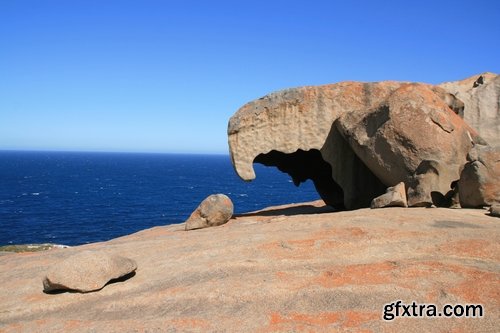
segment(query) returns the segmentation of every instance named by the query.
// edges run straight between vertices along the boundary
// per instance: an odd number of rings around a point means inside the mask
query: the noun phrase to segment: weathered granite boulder
[[[475,75],[463,80],[443,83],[438,85],[461,100],[464,104],[463,117],[466,122],[475,129],[487,143],[493,146],[500,146],[500,76],[496,74],[487,72],[479,75]]]
[[[49,270],[43,280],[44,291],[48,292],[56,290],[70,290],[84,292],[89,292],[102,289],[110,280],[120,278],[133,272],[137,269],[137,265],[134,260],[117,255],[111,255],[103,252],[89,251],[84,251],[78,253],[55,265]]]
[[[451,183],[459,178],[461,168],[466,161],[466,156],[472,145],[469,137],[470,133],[476,134],[440,97],[444,94],[435,87],[417,84],[405,84],[394,90],[380,106],[347,112],[340,117],[336,123],[337,127],[357,155],[382,183],[390,186],[402,181],[408,184],[408,202],[410,206],[421,205],[422,201],[432,204],[431,192],[442,193],[443,197],[449,190]],[[429,171],[426,166],[433,164]],[[429,197],[422,199],[422,195]]]
[[[458,183],[460,203],[462,207],[478,207],[492,205],[496,203],[500,203],[500,147],[495,147],[476,145],[470,152],[467,157],[468,161],[465,165],[461,173],[460,179]]]
[[[186,222],[185,230],[197,229],[221,225],[227,223],[232,216],[234,207],[230,198],[223,194],[214,194],[204,199],[194,212],[191,215]]]
[[[373,199],[371,203],[371,208],[397,207],[408,207],[406,195],[405,184],[401,182],[396,185],[392,187],[387,188],[386,193]]]
[[[236,171],[241,178],[248,181],[255,178],[253,167],[254,162],[277,167],[290,175],[297,185],[308,179],[312,180],[324,201],[334,207],[345,207],[349,209],[370,206],[372,199],[384,193],[386,188],[404,182],[409,189],[408,204],[432,200],[431,191],[445,195],[450,189],[450,184],[459,179],[460,171],[466,161],[466,156],[473,143],[481,140],[476,132],[459,117],[463,104],[452,95],[441,88],[424,84],[415,84],[389,81],[376,83],[345,82],[322,86],[294,88],[273,93],[244,105],[229,121],[228,134],[231,158]],[[431,160],[437,175],[427,175],[430,171],[424,168]],[[413,196],[423,191],[415,201]]]

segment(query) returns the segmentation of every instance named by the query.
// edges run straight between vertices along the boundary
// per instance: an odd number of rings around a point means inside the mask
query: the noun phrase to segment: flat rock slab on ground
[[[60,262],[55,263],[49,270],[43,279],[44,291],[49,292],[61,290],[69,290],[83,292],[88,292],[100,290],[111,280],[120,278],[132,273],[137,269],[137,265],[135,261],[118,255],[111,255],[102,250],[100,251],[82,251]]]
[[[406,208],[368,209],[344,212],[329,212],[322,208],[314,208],[320,203],[310,203],[291,207],[280,207],[233,218],[223,226],[186,232],[183,225],[158,227],[107,242],[34,253],[8,254],[0,257],[0,332],[360,332],[496,332],[500,324],[500,230],[498,219],[486,215],[487,210]],[[96,294],[64,293],[53,295],[43,293],[40,281],[47,269],[60,261],[84,250],[105,250],[134,259],[140,268],[132,279],[108,285]],[[483,304],[484,318],[396,318],[390,322],[382,319],[383,305],[397,300],[407,303],[464,304]]]

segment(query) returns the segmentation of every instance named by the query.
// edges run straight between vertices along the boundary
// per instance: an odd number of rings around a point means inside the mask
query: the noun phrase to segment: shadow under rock
[[[236,214],[234,217],[239,217],[262,216],[278,216],[283,215],[288,216],[299,215],[318,214],[334,212],[339,211],[327,205],[320,207],[309,205],[302,205],[296,206],[283,208],[279,208],[262,211],[251,213]]]
[[[132,272],[121,277],[120,278],[112,279],[101,288],[96,290],[86,292],[70,289],[59,289],[47,291],[42,291],[46,294],[51,295],[56,295],[66,293],[79,293],[84,294],[97,292],[101,290],[108,285],[123,282],[135,276],[136,272],[134,271]]]

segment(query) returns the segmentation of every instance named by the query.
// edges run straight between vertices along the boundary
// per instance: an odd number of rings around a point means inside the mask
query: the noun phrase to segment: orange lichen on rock
[[[391,276],[395,267],[394,263],[388,261],[375,263],[351,265],[347,266],[343,266],[333,267],[328,270],[321,273],[320,276],[316,277],[312,282],[320,285],[326,288],[331,288],[346,285],[357,285],[361,284],[366,285],[387,283],[391,282]]]
[[[327,312],[314,314],[300,313],[281,314],[276,312],[272,312],[269,317],[269,326],[262,331],[267,332],[272,332],[282,330],[294,330],[304,332],[312,332],[312,326],[316,329],[323,329],[331,326],[339,321],[340,315],[334,312]]]
[[[446,243],[442,245],[439,249],[440,252],[456,256],[475,258],[492,258],[500,262],[500,245],[497,241],[493,242],[487,240],[481,239],[463,239]]]
[[[291,313],[283,314],[276,312],[269,314],[269,326],[263,331],[270,332],[285,330],[304,332],[314,332],[318,330],[322,332],[326,329],[333,331],[348,329],[356,329],[357,332],[371,332],[371,330],[363,329],[363,325],[368,322],[375,321],[380,319],[380,314],[378,313],[363,311],[339,311],[337,312],[324,312],[315,314],[303,313]]]
[[[211,325],[209,321],[203,319],[191,318],[180,318],[178,319],[172,319],[169,323],[173,324],[173,326],[177,328],[182,330],[191,329],[209,329]]]

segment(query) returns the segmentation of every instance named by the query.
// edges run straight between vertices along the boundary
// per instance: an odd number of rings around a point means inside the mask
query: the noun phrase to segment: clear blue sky
[[[244,103],[273,91],[294,86],[323,84],[347,80],[374,81],[391,79],[434,83],[459,79],[485,71],[500,72],[500,1],[313,1],[216,1],[180,1],[32,0],[0,0],[0,149],[126,151],[227,153],[227,120]]]

